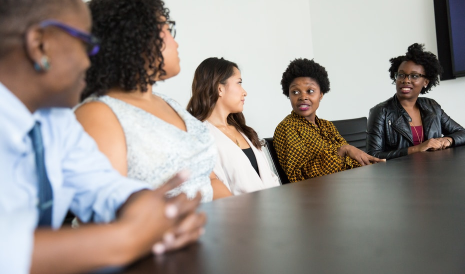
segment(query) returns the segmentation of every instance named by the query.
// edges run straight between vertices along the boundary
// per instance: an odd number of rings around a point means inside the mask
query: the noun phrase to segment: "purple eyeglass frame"
[[[45,20],[41,22],[40,21],[39,26],[43,28],[47,27],[52,26],[59,28],[67,33],[72,36],[79,39],[85,43],[86,43],[87,47],[87,53],[90,57],[98,53],[100,49],[100,40],[92,34],[81,31],[74,28],[58,21],[52,20]]]

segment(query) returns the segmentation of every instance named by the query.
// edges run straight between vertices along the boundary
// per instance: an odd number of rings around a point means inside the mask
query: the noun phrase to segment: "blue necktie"
[[[39,221],[38,226],[51,226],[52,222],[53,195],[52,189],[45,167],[44,149],[42,140],[41,127],[40,123],[36,122],[33,128],[30,132],[29,135],[32,141],[33,146],[35,154],[36,165],[39,184],[38,185],[38,194],[39,202],[38,206],[39,212]]]

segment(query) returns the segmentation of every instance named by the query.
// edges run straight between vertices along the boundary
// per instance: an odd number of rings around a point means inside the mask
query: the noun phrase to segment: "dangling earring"
[[[49,70],[50,68],[50,62],[48,57],[46,56],[42,56],[40,60],[40,63],[34,63],[34,69],[38,72],[45,72]]]

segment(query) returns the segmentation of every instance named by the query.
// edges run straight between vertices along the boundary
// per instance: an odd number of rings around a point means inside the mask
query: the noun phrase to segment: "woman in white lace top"
[[[169,20],[169,12],[160,1],[127,1],[107,1],[107,8],[95,7],[90,4],[93,20],[92,32],[101,39],[101,48],[99,54],[91,58],[91,66],[86,75],[87,86],[82,96],[86,101],[75,112],[84,129],[95,139],[101,151],[106,154],[113,166],[123,175],[145,181],[155,189],[184,168],[191,172],[190,179],[170,194],[175,195],[184,193],[193,198],[197,192],[201,192],[204,202],[231,195],[230,191],[226,188],[212,171],[217,157],[214,141],[206,127],[171,99],[153,91],[152,87],[155,82],[176,76],[180,70],[177,43],[174,39],[175,33],[175,23]]]

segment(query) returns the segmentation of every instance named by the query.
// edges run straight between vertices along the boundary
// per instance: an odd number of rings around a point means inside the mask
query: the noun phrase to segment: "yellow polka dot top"
[[[274,132],[273,143],[275,148],[281,165],[287,175],[290,182],[296,182],[345,170],[361,166],[358,162],[347,156],[341,158],[336,151],[342,146],[348,144],[345,140],[339,133],[334,125],[329,121],[315,117],[316,126],[301,116],[292,111],[277,127]]]

